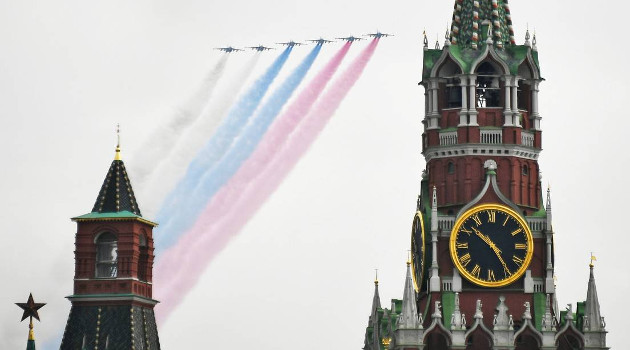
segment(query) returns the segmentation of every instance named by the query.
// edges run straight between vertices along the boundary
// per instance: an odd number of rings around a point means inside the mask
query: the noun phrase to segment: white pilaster
[[[504,91],[505,95],[504,112],[503,111],[504,119],[504,126],[513,126],[513,122],[511,106],[511,97],[512,81],[512,77],[508,75],[504,76],[505,86]]]
[[[467,125],[468,111],[468,77],[463,75],[462,75],[460,79],[462,102],[461,109],[459,113],[460,118],[459,127],[465,126]]]
[[[470,75],[469,78],[470,87],[469,92],[470,97],[469,116],[470,120],[468,125],[473,126],[478,126],[477,117],[478,113],[476,109],[476,75]]]
[[[540,81],[534,81],[531,86],[532,92],[531,90],[532,96],[532,105],[531,118],[533,122],[533,130],[541,130],[541,126],[540,123],[541,117],[539,113],[539,100],[538,96],[539,90],[539,85]]]
[[[518,108],[518,79],[517,77],[513,77],[513,83],[511,88],[512,94],[511,101],[512,107],[513,125],[517,127],[521,127]]]

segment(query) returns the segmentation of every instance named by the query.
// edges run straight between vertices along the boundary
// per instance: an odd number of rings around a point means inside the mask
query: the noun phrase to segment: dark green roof
[[[430,77],[431,72],[437,62],[446,50],[450,53],[450,57],[452,57],[462,69],[463,74],[473,73],[473,63],[479,60],[480,56],[485,53],[485,46],[475,49],[468,47],[463,47],[460,45],[450,45],[441,50],[425,50],[423,62],[423,78]],[[509,73],[513,75],[517,75],[521,65],[527,58],[530,51],[538,74],[540,71],[538,60],[538,52],[532,50],[528,45],[512,45],[501,49],[493,47],[489,50],[493,50],[499,60],[506,64],[509,69]]]
[[[117,159],[112,162],[92,210],[92,213],[117,213],[127,211],[141,217],[141,213],[136,200],[129,178],[122,160]]]

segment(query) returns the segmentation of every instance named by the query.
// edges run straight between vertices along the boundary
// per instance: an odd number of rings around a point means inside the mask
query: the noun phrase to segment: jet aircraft
[[[235,52],[239,51],[243,51],[244,50],[240,49],[229,46],[230,47],[215,48],[215,50],[218,50],[223,51],[227,53]]]
[[[247,48],[260,52],[268,50],[273,50],[273,48],[267,47],[260,45],[259,46],[253,47],[247,47]]]
[[[328,43],[332,43],[333,41],[320,38],[321,39],[317,39],[307,40],[314,43],[317,43],[317,45],[322,45]]]
[[[366,36],[373,37],[373,38],[377,38],[393,36],[393,34],[382,33],[379,31],[377,31],[377,33],[366,34]]]
[[[348,37],[336,38],[337,39],[346,41],[350,42],[363,40],[365,39],[357,37],[351,36]]]
[[[305,45],[302,43],[295,42],[293,41],[288,41],[290,42],[278,43],[276,44],[287,46],[289,47]]]

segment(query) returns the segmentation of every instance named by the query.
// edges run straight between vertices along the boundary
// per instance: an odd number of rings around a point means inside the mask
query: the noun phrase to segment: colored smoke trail
[[[199,178],[221,158],[229,148],[234,140],[249,121],[271,84],[277,76],[287,60],[293,48],[288,46],[276,59],[263,75],[256,80],[251,88],[239,100],[231,109],[213,135],[189,165],[184,176],[170,193],[162,204],[157,216],[157,221],[164,225],[159,228],[155,237],[158,249],[165,249],[171,246],[176,240],[176,236],[171,237],[164,228],[168,227],[171,216],[183,205],[197,185]]]
[[[148,178],[146,183],[136,182],[134,177],[134,184],[137,188],[138,198],[142,198],[142,210],[145,217],[154,218],[159,205],[163,202],[169,191],[173,189],[178,181],[184,176],[187,166],[207,141],[213,134],[224,118],[253,71],[260,57],[260,53],[255,53],[244,65],[233,78],[225,82],[225,86],[220,89],[220,93],[210,103],[206,105],[200,116],[178,141],[173,150],[154,169],[154,173],[159,175]]]
[[[369,45],[333,85],[299,125],[288,141],[274,157],[270,163],[253,165],[251,169],[256,169],[263,172],[247,185],[230,181],[212,201],[190,231],[185,234],[177,245],[166,252],[156,266],[155,282],[158,300],[163,302],[156,308],[158,320],[164,321],[194,286],[207,266],[229,241],[246,223],[275,190],[323,129],[350,90],[359,78],[374,52],[379,40],[375,39]],[[253,155],[251,159],[252,164],[256,163]]]
[[[191,227],[208,202],[215,194],[236,172],[252,153],[265,134],[271,124],[307,74],[321,50],[322,45],[317,45],[313,49],[275,91],[256,113],[224,155],[206,171],[188,197],[178,205],[177,209],[172,212],[167,224],[162,227],[161,234],[168,239],[169,243],[174,243],[185,231]]]
[[[204,107],[212,97],[215,87],[223,74],[228,60],[228,54],[224,54],[219,60],[211,71],[206,76],[201,85],[187,103],[177,108],[166,123],[157,127],[144,142],[136,156],[133,160],[134,168],[134,181],[140,184],[144,184],[151,175],[155,174],[154,170],[165,158],[186,128],[190,126],[202,113]]]

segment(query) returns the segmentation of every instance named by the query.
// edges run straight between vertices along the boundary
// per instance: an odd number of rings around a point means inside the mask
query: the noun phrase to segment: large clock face
[[[426,255],[425,252],[425,244],[424,225],[422,212],[418,211],[414,217],[411,235],[411,248],[412,274],[416,291],[419,292],[423,283],[424,276]]]
[[[502,287],[512,283],[523,275],[529,266],[533,253],[533,240],[531,232],[527,224],[520,215],[511,209],[502,205],[492,204],[487,204],[475,207],[467,211],[458,219],[453,228],[450,240],[450,250],[452,259],[456,267],[464,278],[478,285],[488,287]]]

